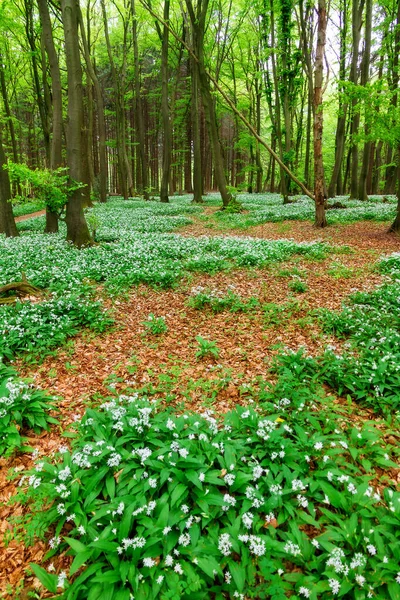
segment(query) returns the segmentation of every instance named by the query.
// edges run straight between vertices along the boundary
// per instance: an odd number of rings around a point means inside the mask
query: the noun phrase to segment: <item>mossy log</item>
[[[10,304],[16,302],[18,298],[26,296],[40,296],[42,291],[38,288],[31,284],[26,280],[16,282],[12,282],[3,286],[0,286],[0,304]]]

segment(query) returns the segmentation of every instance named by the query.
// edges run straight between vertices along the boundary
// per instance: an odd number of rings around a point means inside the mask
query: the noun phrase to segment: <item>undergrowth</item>
[[[35,574],[49,590],[68,600],[125,599],[234,598],[295,598],[328,599],[332,596],[359,600],[368,598],[399,599],[400,521],[400,494],[380,481],[379,473],[396,465],[392,458],[397,449],[387,445],[375,423],[348,420],[348,413],[332,403],[315,382],[306,377],[307,362],[298,357],[278,364],[278,383],[274,386],[265,384],[256,403],[254,398],[217,420],[211,412],[175,414],[136,394],[109,398],[97,409],[89,409],[81,422],[71,452],[65,448],[54,460],[41,460],[38,468],[24,476],[17,501],[42,498],[44,510],[32,514],[31,528],[37,520],[53,529],[45,562],[58,553],[67,551],[74,557],[69,573],[50,574],[45,567],[32,566]]]
[[[14,369],[3,364],[0,359],[0,455],[9,455],[16,451],[26,451],[28,447],[25,432],[30,429],[37,433],[41,430],[48,429],[50,424],[54,424],[58,421],[49,415],[49,410],[55,410],[54,399],[25,380],[21,380]]]

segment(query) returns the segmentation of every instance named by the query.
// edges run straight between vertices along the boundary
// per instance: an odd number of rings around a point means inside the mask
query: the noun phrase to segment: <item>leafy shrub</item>
[[[83,188],[86,185],[73,180],[69,177],[67,168],[61,167],[54,170],[46,169],[30,169],[27,165],[20,163],[15,163],[9,160],[6,167],[9,172],[10,180],[19,184],[25,192],[25,195],[32,194],[41,199],[53,212],[60,213],[64,208],[69,198],[75,191]]]
[[[14,369],[3,364],[0,359],[0,455],[9,454],[16,450],[24,450],[26,441],[23,435],[23,430],[29,428],[37,432],[43,429],[47,429],[50,423],[57,423],[56,419],[49,416],[48,411],[54,410],[53,398],[25,381],[18,378]]]
[[[238,407],[219,422],[209,413],[176,415],[134,395],[109,400],[96,410],[87,410],[71,452],[67,451],[33,471],[25,497],[42,497],[46,510],[32,517],[53,527],[48,557],[68,549],[74,557],[69,573],[50,574],[40,566],[33,566],[35,574],[54,594],[58,589],[66,600],[128,599],[207,599],[214,595],[223,598],[299,596],[328,600],[334,594],[356,600],[371,592],[373,597],[397,599],[400,550],[400,494],[389,489],[377,490],[375,467],[386,469],[393,466],[378,429],[372,423],[350,423],[331,411],[329,400],[308,389],[306,397],[292,388],[292,396],[282,398],[279,387],[265,392],[263,407]]]

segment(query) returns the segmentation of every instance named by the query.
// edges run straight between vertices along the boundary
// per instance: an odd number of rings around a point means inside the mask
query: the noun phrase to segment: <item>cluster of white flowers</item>
[[[231,554],[232,548],[232,543],[230,540],[230,536],[228,533],[224,533],[219,536],[218,541],[218,549],[224,556],[228,556]]]

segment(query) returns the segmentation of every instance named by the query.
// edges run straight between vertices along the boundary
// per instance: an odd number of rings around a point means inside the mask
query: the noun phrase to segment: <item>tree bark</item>
[[[7,162],[3,147],[1,131],[0,129],[0,233],[5,233],[6,237],[15,237],[19,235],[13,214],[11,200],[11,190],[8,170],[3,167],[7,164]]]
[[[38,5],[42,28],[42,34],[50,68],[52,95],[52,131],[50,151],[50,169],[54,170],[62,165],[62,134],[63,130],[62,111],[62,93],[61,80],[58,57],[54,44],[51,21],[48,7],[47,0],[38,0]],[[54,233],[58,231],[58,215],[46,207],[46,222],[45,233]]]
[[[196,14],[191,0],[186,0],[187,6],[192,28],[193,45],[197,59],[195,68],[197,68],[202,100],[207,124],[211,142],[214,165],[215,178],[221,195],[223,208],[226,208],[232,199],[231,195],[228,191],[221,145],[219,137],[215,109],[215,104],[212,97],[209,78],[205,68],[204,59],[204,40],[207,10],[208,10],[209,0],[198,0]]]
[[[135,6],[135,0],[131,0],[131,6],[133,22],[132,28],[132,32],[134,59],[135,82],[134,86],[135,92],[136,116],[137,130],[139,145],[139,153],[141,168],[141,183],[142,189],[140,190],[145,200],[149,200],[148,169],[148,164],[145,143],[145,131],[143,117],[143,111],[140,86],[140,69],[138,43],[137,28],[137,18]]]
[[[170,176],[171,160],[171,147],[172,143],[171,126],[169,112],[168,85],[168,56],[169,30],[167,26],[164,26],[162,36],[161,74],[162,82],[162,93],[161,106],[163,129],[163,167],[160,191],[160,201],[165,203],[169,202],[168,192]],[[169,18],[170,0],[164,0],[164,9],[163,18],[165,23],[169,24]]]
[[[79,7],[78,0],[61,0],[62,17],[64,32],[68,90],[67,149],[67,162],[71,179],[78,182],[82,182],[82,135],[83,113],[82,88],[82,72],[80,59],[78,31],[79,23]],[[82,201],[82,192],[79,188],[71,196],[68,201],[66,211],[67,239],[79,247],[93,243],[90,234],[83,210]]]
[[[82,43],[87,71],[93,84],[96,99],[97,111],[97,120],[99,143],[99,190],[100,202],[105,203],[107,199],[108,177],[108,169],[106,149],[106,126],[104,112],[104,105],[102,92],[100,84],[90,56],[90,48],[86,36],[81,10],[79,8],[79,20]]]
[[[365,87],[369,80],[369,76],[371,49],[372,25],[372,0],[366,0],[365,23],[364,45],[363,60],[362,58],[360,84]],[[370,149],[371,143],[368,139],[370,131],[370,126],[368,122],[368,110],[366,106],[365,111],[365,120],[364,131],[366,139],[364,143],[363,156],[358,187],[358,199],[364,201],[368,200],[367,187],[367,180],[370,155]]]
[[[314,83],[314,186],[315,206],[316,210],[315,215],[315,227],[325,227],[327,224],[325,212],[324,179],[322,148],[323,119],[322,96],[323,70],[323,61],[326,38],[327,17],[326,8],[326,0],[318,0],[318,18],[317,41],[315,60]]]
[[[358,134],[360,119],[360,114],[358,106],[358,101],[355,90],[353,90],[353,98],[351,104],[352,108],[351,121],[351,161],[350,184],[350,198],[356,199],[358,195],[358,143],[355,136]],[[353,0],[352,13],[352,60],[350,74],[350,80],[355,86],[358,80],[358,60],[360,36],[362,21],[362,16],[365,0]]]

